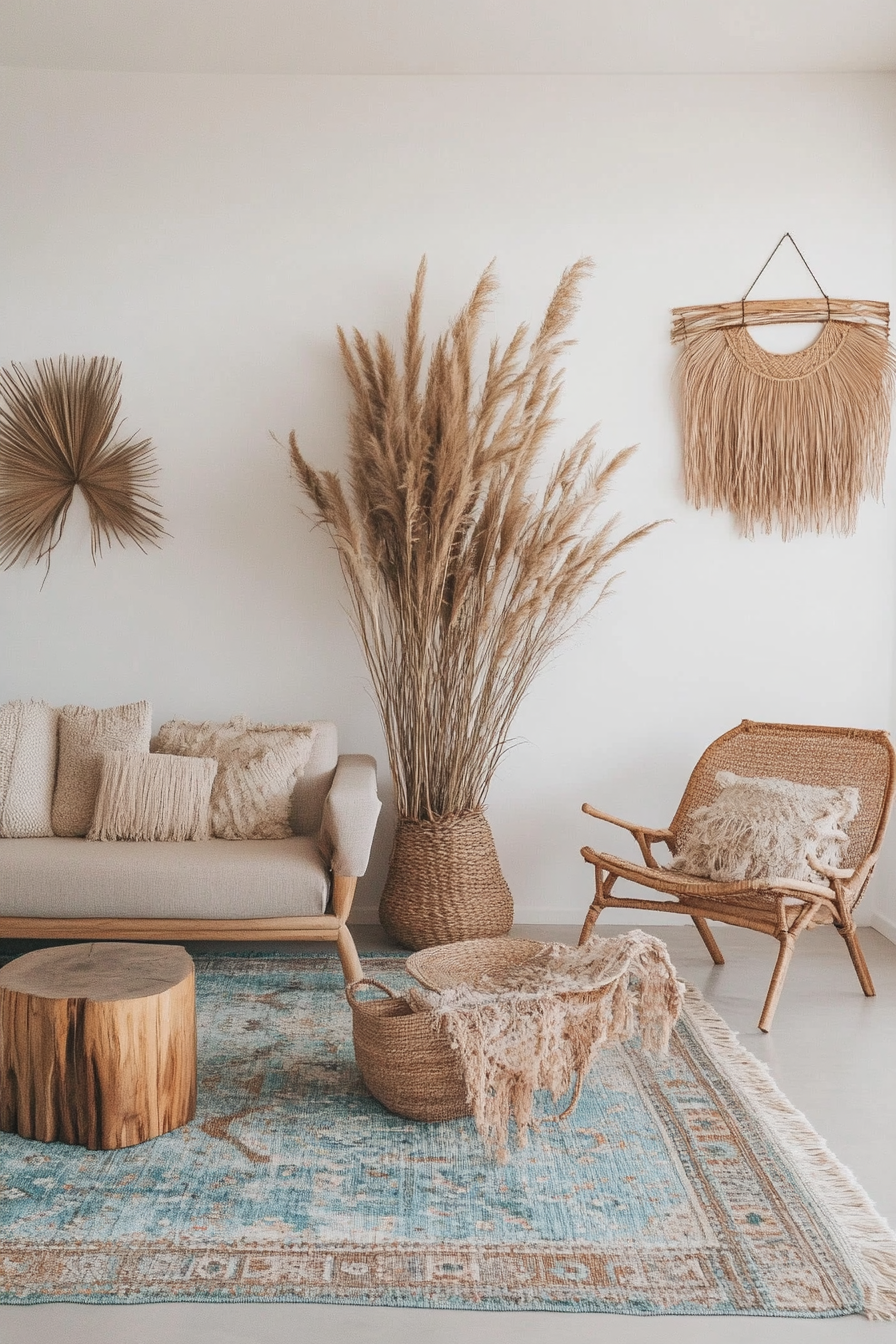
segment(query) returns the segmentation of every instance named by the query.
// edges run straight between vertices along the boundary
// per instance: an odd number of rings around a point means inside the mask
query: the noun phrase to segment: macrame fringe
[[[896,358],[883,330],[870,325],[830,321],[812,347],[791,355],[774,355],[758,346],[745,326],[707,330],[684,341],[680,365],[686,495],[696,507],[725,508],[734,513],[745,536],[779,527],[786,539],[808,530],[850,533],[855,529],[859,504],[865,495],[881,496],[890,432],[890,411],[896,375]]]
[[[686,987],[683,1009],[691,1025],[704,1039],[715,1063],[728,1075],[734,1089],[745,1098],[766,1125],[775,1143],[786,1151],[789,1160],[833,1220],[840,1235],[844,1258],[853,1268],[865,1296],[864,1315],[873,1320],[896,1320],[896,1236],[875,1208],[853,1175],[833,1154],[808,1121],[779,1090],[766,1066],[740,1044],[726,1023],[692,986]]]
[[[534,1092],[546,1088],[556,1102],[576,1083],[574,1096],[563,1116],[575,1107],[583,1081],[601,1049],[640,1034],[645,1049],[664,1054],[681,1005],[681,988],[663,943],[640,931],[609,939],[595,938],[579,949],[556,943],[497,982],[482,979],[475,989],[465,984],[437,993],[412,988],[407,997],[413,1009],[432,1013],[433,1029],[445,1028],[451,1047],[459,1052],[469,1103],[482,1142],[503,1162],[507,1160],[510,1120],[515,1120],[518,1146],[524,1148],[533,1118]]]
[[[102,772],[93,825],[88,838],[92,840],[177,841],[209,839],[210,835],[209,808],[211,791],[217,770],[217,761],[207,758],[194,758],[112,751],[104,754]]]

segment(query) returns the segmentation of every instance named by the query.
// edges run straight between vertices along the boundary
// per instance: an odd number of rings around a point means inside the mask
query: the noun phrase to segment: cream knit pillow
[[[314,731],[309,724],[289,725],[252,724],[245,716],[238,716],[225,723],[195,723],[173,720],[163,724],[152,743],[152,751],[179,755],[211,757],[218,761],[218,771],[212,790],[210,814],[212,834],[221,839],[280,839],[293,835],[289,820],[293,790],[309,759]]]
[[[204,840],[210,837],[209,804],[218,764],[214,759],[113,751],[103,753],[100,783],[92,827],[88,835],[89,840],[175,841]]]
[[[56,784],[52,812],[53,834],[70,837],[86,836],[91,826],[100,781],[102,753],[107,750],[148,752],[151,733],[151,705],[147,700],[102,710],[81,706],[66,706],[60,711]]]
[[[787,878],[825,885],[825,879],[806,862],[808,853],[824,865],[842,867],[850,840],[845,828],[859,812],[859,792],[855,787],[823,788],[776,778],[744,777],[722,770],[715,776],[722,792],[710,805],[691,811],[678,853],[667,868],[716,881],[739,881],[760,878]]]
[[[52,835],[52,807],[57,755],[57,728],[59,711],[40,700],[16,700],[0,706],[0,838],[33,838]]]

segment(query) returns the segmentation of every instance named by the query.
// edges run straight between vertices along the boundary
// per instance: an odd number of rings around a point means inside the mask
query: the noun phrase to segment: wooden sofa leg
[[[865,996],[874,997],[876,992],[860,945],[856,925],[851,922],[849,926],[838,927],[838,931],[845,941],[854,967]]]
[[[347,925],[343,925],[338,929],[336,941],[337,950],[341,963],[346,984],[351,984],[363,978],[363,971],[353,938]]]
[[[693,915],[692,920],[715,965],[725,965],[725,959],[705,918]]]
[[[780,948],[765,1002],[758,1025],[759,1029],[765,1033],[769,1032],[795,945],[795,937],[789,933],[779,934]]]

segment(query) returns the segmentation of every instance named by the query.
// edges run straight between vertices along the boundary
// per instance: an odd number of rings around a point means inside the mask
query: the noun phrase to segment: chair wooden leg
[[[590,907],[588,911],[581,931],[578,945],[581,946],[587,942],[592,932],[598,918],[604,906],[595,901]]]
[[[851,959],[864,994],[868,997],[874,997],[876,992],[860,945],[856,926],[851,920],[848,926],[838,927],[838,931],[846,943]]]
[[[705,918],[693,915],[692,920],[715,965],[725,965],[725,959]]]
[[[758,1025],[760,1030],[767,1033],[770,1029],[786,974],[793,954],[796,939],[789,933],[784,933],[779,935],[780,948],[765,1002]]]
[[[347,925],[342,925],[338,930],[336,939],[337,951],[341,962],[346,984],[351,984],[363,978],[363,971],[354,941]]]

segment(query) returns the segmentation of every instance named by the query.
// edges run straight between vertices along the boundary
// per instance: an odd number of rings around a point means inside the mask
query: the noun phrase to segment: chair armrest
[[[376,791],[376,762],[370,755],[340,755],[332,784],[325,800],[318,844],[335,875],[361,877],[366,870],[381,804]]]
[[[631,823],[594,809],[590,804],[584,803],[581,808],[585,813],[594,817],[628,830],[637,842],[643,858],[648,867],[655,868],[659,866],[652,853],[651,846],[663,841],[674,855],[676,847],[672,831],[646,827]]]
[[[670,830],[653,828],[625,821],[614,816],[597,810],[585,802],[582,806],[582,811],[589,815],[627,830],[637,837],[639,833],[651,842],[672,840],[673,834]]]
[[[806,859],[810,867],[821,875],[829,879],[837,878],[846,881],[850,880],[855,876],[856,870],[853,868],[835,868],[821,863],[812,853],[806,853]]]

